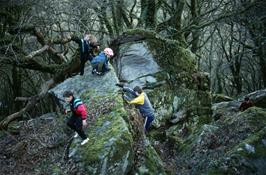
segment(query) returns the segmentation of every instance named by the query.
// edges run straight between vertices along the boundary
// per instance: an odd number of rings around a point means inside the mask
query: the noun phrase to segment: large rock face
[[[186,138],[182,133],[182,129],[180,125],[176,125],[170,128],[167,133],[170,139],[176,143],[179,151],[176,155],[176,166],[181,170],[180,174],[260,174],[265,174],[266,161],[266,153],[265,155],[266,146],[265,142],[266,136],[266,113],[265,108],[252,107],[242,112],[238,110],[240,103],[244,97],[238,100],[218,103],[213,105],[213,120],[207,124],[201,125],[197,123],[192,127],[190,127],[191,132]],[[262,104],[257,102],[263,100],[263,90],[261,90],[247,95],[254,101],[255,105],[259,105]]]
[[[86,145],[80,146],[81,138],[73,138],[74,132],[68,128],[66,124],[68,116],[63,115],[59,113],[49,113],[37,118],[13,124],[9,126],[9,132],[17,135],[6,134],[0,131],[1,144],[0,163],[1,167],[0,174],[93,174],[97,175],[138,174],[165,174],[162,161],[148,140],[145,140],[141,126],[133,123],[141,119],[134,108],[130,109],[126,106],[124,106],[119,89],[115,85],[118,81],[117,77],[113,69],[103,76],[91,75],[91,67],[87,65],[84,76],[76,75],[66,80],[49,91],[54,97],[60,107],[67,108],[68,106],[63,100],[62,94],[65,90],[69,90],[73,91],[75,96],[81,98],[87,107],[89,116],[88,118],[89,126],[85,131],[90,139]]]
[[[69,149],[69,157],[78,164],[85,173],[90,174],[124,174],[133,173],[136,168],[134,168],[134,163],[135,155],[133,147],[133,137],[132,132],[134,132],[129,124],[128,114],[124,107],[122,99],[117,87],[115,85],[118,81],[115,72],[112,70],[103,76],[91,75],[91,67],[86,67],[84,76],[75,76],[65,81],[54,88],[50,91],[57,99],[62,99],[62,93],[66,90],[70,90],[74,92],[75,96],[80,97],[87,106],[89,115],[91,119],[87,133],[90,140],[86,145],[80,147],[80,139],[74,139]],[[145,159],[158,160],[144,167],[149,171],[147,172],[159,173],[163,173],[163,169],[162,164],[157,164],[161,161],[157,154],[150,154]],[[59,101],[62,107],[66,105],[60,100]],[[147,150],[150,150],[151,145],[147,145]]]
[[[168,121],[173,120],[178,112],[183,111],[189,116],[199,116],[203,118],[207,118],[210,116],[211,102],[209,91],[208,75],[196,71],[195,60],[194,55],[189,50],[184,48],[181,44],[176,41],[167,40],[161,38],[154,33],[140,30],[135,30],[125,33],[124,35],[113,42],[113,46],[117,55],[114,61],[114,65],[120,81],[127,82],[127,86],[133,87],[137,85],[141,86],[145,89],[152,102],[156,112],[156,117],[157,126],[163,125]]]
[[[127,82],[127,85],[133,87],[136,85],[142,86],[150,98],[156,112],[156,117],[158,129],[152,130],[149,136],[152,144],[167,165],[167,173],[172,174],[216,174],[250,174],[254,173],[261,174],[265,171],[265,114],[265,110],[260,108],[251,108],[244,112],[238,114],[238,108],[244,97],[238,100],[228,99],[224,102],[214,104],[211,110],[211,96],[209,92],[209,82],[208,75],[204,73],[196,71],[193,54],[179,43],[175,41],[167,40],[161,38],[154,33],[140,30],[134,30],[128,32],[113,42],[113,46],[117,52],[117,57],[114,63],[116,71],[121,82]],[[265,89],[248,95],[255,105],[261,107],[265,107]],[[226,98],[217,97],[214,101],[219,102]]]
[[[130,44],[126,44],[121,48],[119,53],[123,55],[122,56],[118,58],[116,58],[116,64],[115,62],[116,69],[118,73],[119,79],[129,82],[132,87],[137,85],[141,85],[143,86],[147,84],[145,83],[155,83],[158,81],[151,75],[160,71],[160,67],[159,66],[154,59],[152,54],[151,53],[147,48],[147,44],[146,46],[145,43],[132,43]]]
[[[245,97],[249,97],[253,104],[258,107],[266,108],[266,89],[261,89],[263,90],[259,90],[246,95],[246,96],[240,97],[240,98],[236,100],[226,101],[218,103],[214,103],[212,107],[213,113],[213,118],[216,120],[224,116],[228,116],[235,113],[235,112],[239,111],[239,107],[242,101],[244,101],[244,99]]]
[[[212,149],[216,151],[216,155],[219,156],[215,161],[215,155],[210,160],[210,167],[209,174],[265,174],[266,168],[266,146],[265,142],[266,136],[266,113],[265,109],[258,108],[256,107],[252,107],[243,112],[233,114],[217,121],[220,122],[217,130],[212,133],[212,138],[208,137],[214,142],[215,137],[215,143]]]

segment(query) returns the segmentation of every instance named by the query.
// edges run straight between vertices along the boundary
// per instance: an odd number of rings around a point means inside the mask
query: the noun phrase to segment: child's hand
[[[87,126],[87,124],[86,120],[82,120],[82,124],[83,128],[86,128]]]
[[[71,111],[67,109],[64,109],[64,114],[66,114]]]
[[[121,88],[125,87],[124,86],[124,85],[120,83],[116,83],[115,85]]]

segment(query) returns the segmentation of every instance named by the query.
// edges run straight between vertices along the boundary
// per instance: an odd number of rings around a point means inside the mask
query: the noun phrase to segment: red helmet
[[[105,54],[111,57],[114,55],[113,50],[110,48],[105,48],[104,51]]]

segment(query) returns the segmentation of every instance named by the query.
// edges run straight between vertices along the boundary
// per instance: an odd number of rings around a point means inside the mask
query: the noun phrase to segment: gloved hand
[[[116,83],[115,85],[121,88],[123,88],[124,85],[120,83]]]

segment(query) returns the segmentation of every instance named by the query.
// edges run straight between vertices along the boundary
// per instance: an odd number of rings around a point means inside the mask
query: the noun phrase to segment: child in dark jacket
[[[82,75],[84,74],[84,70],[85,64],[89,59],[91,62],[94,56],[94,51],[98,51],[99,49],[99,45],[95,36],[89,34],[85,34],[84,36],[85,37],[81,39],[75,36],[72,36],[71,39],[72,40],[79,44],[80,52],[80,75]]]
[[[145,131],[147,132],[151,125],[153,120],[154,120],[154,110],[147,95],[143,91],[139,86],[136,86],[132,91],[132,89],[127,87],[123,87],[123,91],[127,93],[129,93],[124,95],[124,99],[130,104],[135,104],[135,105],[139,110],[142,116],[145,120],[144,125]],[[132,98],[133,96],[133,100]]]
[[[92,74],[96,73],[98,75],[102,75],[106,72],[110,70],[110,68],[108,66],[109,59],[111,59],[112,58],[114,54],[112,49],[110,48],[105,48],[103,52],[101,52],[98,56],[94,57],[92,61],[91,62],[92,68],[93,66]]]
[[[86,135],[83,129],[83,127],[86,127],[87,125],[86,118],[87,120],[87,113],[85,105],[84,105],[80,99],[74,97],[72,92],[70,91],[65,91],[63,95],[63,96],[65,99],[70,105],[70,109],[72,113],[72,115],[68,121],[67,124],[71,129],[77,132],[77,133],[74,137],[77,137],[77,134],[82,138],[83,142],[82,140],[81,144],[82,145],[86,144],[89,140],[89,139]],[[69,111],[65,111],[66,113]]]
[[[244,100],[239,107],[239,111],[244,111],[249,108],[253,106],[254,105],[249,98],[250,97],[245,97]]]

